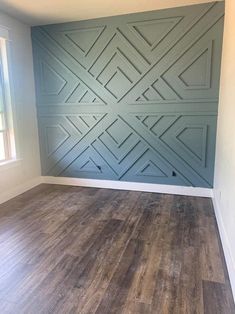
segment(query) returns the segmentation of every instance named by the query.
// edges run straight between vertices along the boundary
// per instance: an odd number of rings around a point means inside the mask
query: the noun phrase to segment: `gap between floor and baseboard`
[[[221,212],[221,211],[218,200],[217,201],[216,197],[214,193],[213,194],[212,200],[215,214],[218,227],[221,241],[225,258],[232,290],[233,294],[234,301],[235,303],[235,261],[233,257],[231,245],[229,240],[227,234],[222,217]]]

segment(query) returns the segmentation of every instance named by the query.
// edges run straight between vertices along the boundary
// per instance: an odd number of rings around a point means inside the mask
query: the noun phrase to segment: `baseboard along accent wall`
[[[213,184],[216,129],[224,8],[223,1],[198,5],[84,21],[36,27],[32,28],[33,47],[39,129],[42,170],[44,176],[72,177],[85,179],[106,180],[147,183],[165,185],[211,188]]]
[[[28,181],[13,188],[4,193],[0,193],[0,204],[5,202],[16,197],[41,184],[53,184],[84,187],[99,188],[137,191],[157,193],[191,196],[208,197],[212,197],[212,189],[207,188],[203,188],[182,186],[164,185],[147,183],[135,182],[128,182],[109,180],[86,179],[82,178],[60,177],[46,176],[40,176]]]
[[[82,178],[60,177],[47,176],[43,176],[40,183],[50,184],[69,185],[74,186],[100,188],[122,190],[137,191],[157,193],[170,194],[190,196],[207,197],[212,197],[212,189],[206,188],[194,187],[180,186],[153,184],[149,183],[133,182],[129,182],[109,180],[86,179]]]

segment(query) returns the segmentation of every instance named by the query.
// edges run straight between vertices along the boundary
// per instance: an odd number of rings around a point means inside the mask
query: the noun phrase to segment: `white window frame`
[[[16,160],[16,156],[15,137],[13,123],[13,115],[11,97],[11,92],[9,74],[9,70],[8,63],[9,59],[8,48],[9,41],[8,34],[8,30],[0,27],[0,72],[1,70],[0,77],[0,83],[2,88],[3,94],[3,120],[4,130],[0,131],[3,135],[4,140],[4,144],[5,158],[0,161],[0,167],[5,164]]]

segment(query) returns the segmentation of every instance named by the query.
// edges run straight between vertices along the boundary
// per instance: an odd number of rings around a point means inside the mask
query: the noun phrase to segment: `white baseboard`
[[[221,209],[219,205],[219,201],[216,198],[215,193],[212,199],[215,213],[219,231],[223,249],[224,253],[230,281],[234,299],[235,302],[235,261],[232,252],[232,250],[230,242],[228,238],[226,230],[224,225],[223,220],[221,213]]]
[[[5,202],[25,192],[42,183],[42,177],[37,177],[35,178],[25,182],[22,184],[18,185],[15,187],[1,194],[0,195],[0,204]]]
[[[0,194],[0,204],[5,202],[25,192],[42,183],[53,184],[67,185],[87,187],[105,188],[109,189],[128,190],[137,191],[150,192],[181,195],[191,196],[208,197],[212,197],[212,189],[206,188],[186,187],[182,186],[166,185],[155,184],[134,182],[130,182],[107,180],[84,179],[78,178],[59,177],[45,176],[41,176],[28,181],[22,184],[17,186],[6,192]]]
[[[189,196],[212,197],[212,189],[204,188],[189,187],[170,185],[165,185],[145,183],[133,182],[118,181],[108,180],[84,179],[78,178],[58,177],[48,176],[44,176],[42,179],[43,183],[52,184],[70,185],[74,186],[91,187],[112,189],[137,191],[150,192],[169,194],[184,195]]]

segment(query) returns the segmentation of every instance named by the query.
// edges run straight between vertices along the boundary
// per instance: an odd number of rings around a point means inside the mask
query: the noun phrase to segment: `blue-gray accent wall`
[[[37,27],[32,28],[33,47],[42,170],[43,175],[118,180],[203,187],[212,187],[213,183],[216,130],[224,8],[223,1],[205,4],[105,18]]]

